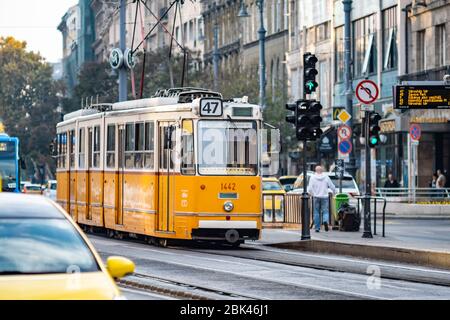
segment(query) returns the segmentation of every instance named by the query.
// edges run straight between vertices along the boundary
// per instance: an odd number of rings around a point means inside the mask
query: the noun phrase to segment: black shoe
[[[324,223],[324,227],[326,232],[330,231],[329,230],[328,223]]]
[[[316,228],[315,232],[318,233],[321,231],[317,229]]]

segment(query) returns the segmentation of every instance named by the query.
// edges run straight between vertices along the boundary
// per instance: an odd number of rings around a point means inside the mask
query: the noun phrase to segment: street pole
[[[214,26],[214,39],[213,58],[213,74],[214,80],[213,78],[214,84],[214,90],[218,92],[218,83],[219,63],[219,58],[220,56],[218,48],[218,26],[217,21],[215,21]]]
[[[120,48],[123,53],[125,53],[126,47],[126,12],[127,0],[121,0],[120,3]],[[127,99],[127,71],[125,66],[122,66],[119,70],[119,102],[126,101]],[[128,57],[124,57],[125,59]]]
[[[369,116],[369,112],[365,111],[364,125],[365,135],[365,176],[366,174],[365,181],[365,185],[364,208],[364,227],[363,238],[373,238],[371,230],[370,212],[371,194],[371,158],[369,144],[370,133]]]
[[[351,22],[352,0],[344,0],[342,1],[344,8],[345,17],[344,34],[344,49],[345,53],[344,57],[345,73],[345,82],[346,110],[353,118],[353,90],[352,85],[351,62]],[[348,169],[351,174],[354,178],[356,173],[354,147],[349,156],[349,164]],[[348,124],[353,131],[353,122],[351,118],[348,122]],[[353,138],[352,141],[353,144]]]
[[[309,196],[307,190],[308,181],[307,172],[307,167],[306,163],[307,159],[306,154],[307,141],[305,139],[303,142],[303,187],[302,200],[301,213],[302,221],[301,219],[302,225],[302,233],[301,240],[311,240],[310,231],[310,216],[308,208],[309,203]]]
[[[257,5],[259,9],[260,19],[260,29],[258,30],[259,38],[259,66],[260,70],[259,71],[259,75],[260,79],[259,80],[260,92],[259,103],[262,108],[266,107],[265,106],[266,100],[266,80],[265,76],[266,72],[265,51],[265,39],[266,31],[264,27],[264,0],[258,0]]]

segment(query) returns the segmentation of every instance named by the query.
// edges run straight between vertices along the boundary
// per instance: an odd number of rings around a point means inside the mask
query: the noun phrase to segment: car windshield
[[[223,121],[201,120],[198,125],[198,145],[199,173],[202,175],[256,175],[258,164],[258,139],[255,121]]]
[[[67,273],[80,272],[90,272],[99,271],[99,267],[92,253],[82,238],[71,224],[67,220],[61,219],[28,219],[0,218],[0,275],[29,274]]]
[[[356,189],[356,187],[351,177],[343,177],[342,182],[342,188],[347,189]],[[339,181],[338,177],[334,176],[330,176],[331,181],[332,181],[336,188],[339,188]]]
[[[17,177],[16,176],[17,167],[16,154],[16,147],[14,142],[0,142],[0,176],[1,190],[6,192],[15,190]]]
[[[274,191],[283,190],[281,186],[278,182],[274,181],[265,181],[267,182],[263,182],[263,191]]]

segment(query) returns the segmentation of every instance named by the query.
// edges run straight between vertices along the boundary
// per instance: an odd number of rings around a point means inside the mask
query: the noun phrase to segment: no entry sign
[[[357,85],[356,90],[356,96],[359,101],[363,104],[371,104],[377,100],[379,93],[379,89],[376,83],[371,80],[363,80]]]

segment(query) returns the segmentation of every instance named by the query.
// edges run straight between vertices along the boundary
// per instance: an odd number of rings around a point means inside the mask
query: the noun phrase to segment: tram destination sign
[[[450,85],[398,85],[394,87],[394,103],[396,109],[450,109]]]

